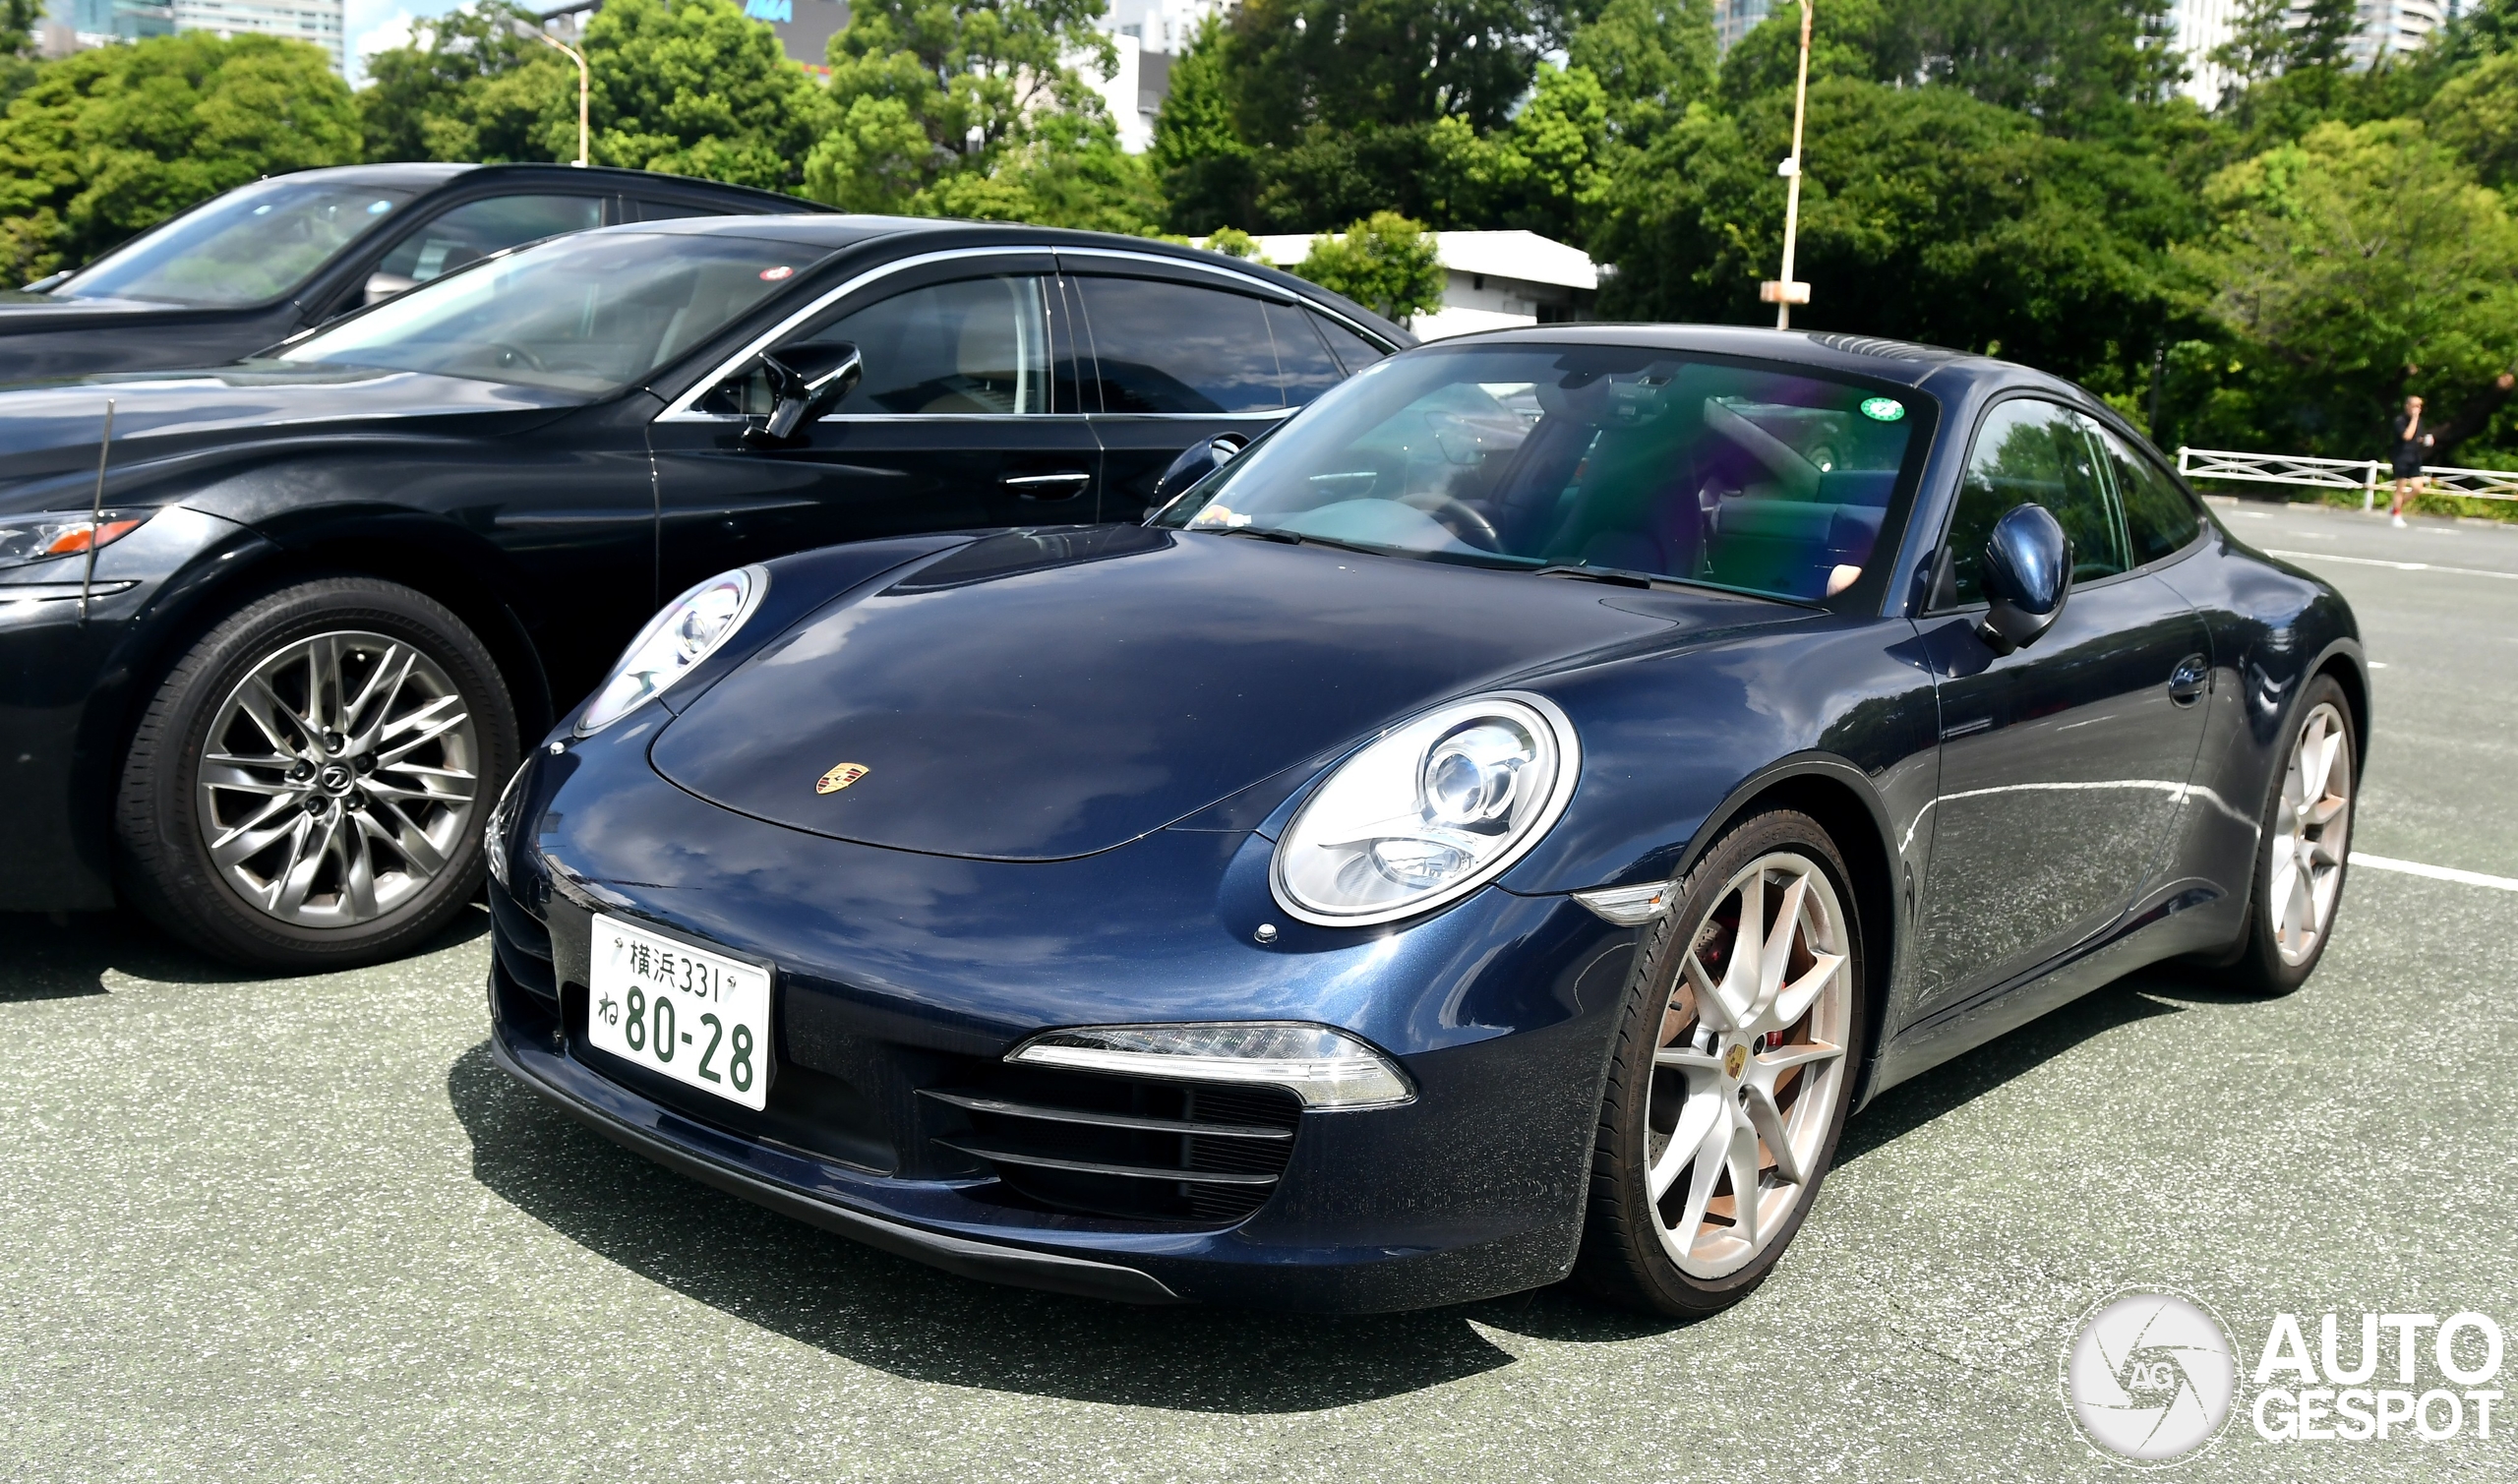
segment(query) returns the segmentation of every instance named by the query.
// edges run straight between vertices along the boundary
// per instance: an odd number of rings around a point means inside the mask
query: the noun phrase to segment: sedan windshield
[[[284,349],[279,360],[422,372],[599,395],[635,384],[751,309],[817,257],[817,251],[790,243],[730,236],[602,232],[563,238],[450,274]]]
[[[255,304],[294,290],[351,242],[391,215],[411,199],[410,191],[283,177],[250,184],[222,195],[132,241],[48,291],[60,298],[125,298],[200,306]]]
[[[1696,582],[1813,602],[1850,590],[1871,566],[1923,407],[1922,399],[1788,368],[1638,347],[1507,344],[1405,355],[1363,372],[1162,512],[1157,523],[1193,530],[1282,533],[1402,555],[1511,567],[1597,570]]]

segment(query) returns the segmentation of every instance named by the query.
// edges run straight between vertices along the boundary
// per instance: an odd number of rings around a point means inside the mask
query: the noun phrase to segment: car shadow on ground
[[[474,1175],[484,1186],[555,1231],[628,1270],[753,1325],[906,1379],[1100,1402],[1200,1412],[1276,1413],[1316,1410],[1400,1395],[1508,1366],[1516,1357],[1482,1331],[1556,1342],[1615,1342],[1670,1333],[1680,1325],[1608,1307],[1569,1285],[1411,1314],[1339,1318],[1197,1308],[1149,1309],[977,1283],[863,1247],[678,1176],[599,1138],[516,1085],[494,1065],[485,1041],[459,1056],[446,1078],[450,1101],[472,1142]],[[1849,1127],[1841,1159],[1857,1158],[2111,1029],[2179,1010],[2138,979],[2103,989],[1888,1093]]]
[[[1848,1122],[1834,1162],[1840,1166],[1880,1149],[2087,1041],[2124,1026],[2184,1011],[2176,1001],[2231,997],[2202,983],[2175,978],[2166,970],[2149,970],[2104,986],[1886,1092]]]
[[[150,981],[205,985],[252,982],[275,978],[267,972],[241,968],[205,955],[168,935],[136,911],[71,914],[0,914],[0,1004],[109,993],[106,977],[111,972]],[[489,929],[487,909],[475,906],[462,913],[418,952],[434,952],[477,938]]]

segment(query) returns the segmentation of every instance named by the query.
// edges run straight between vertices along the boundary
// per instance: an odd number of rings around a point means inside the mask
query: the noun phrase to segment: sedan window
[[[2012,508],[2029,504],[2041,505],[2056,518],[2070,543],[2076,583],[2118,574],[2128,568],[2118,524],[2096,465],[2096,456],[2079,415],[2058,404],[2029,396],[1999,403],[1986,417],[1976,436],[1948,534],[1952,584],[1943,601],[1962,605],[1985,601],[1981,587],[1982,553],[1996,523]]]
[[[503,196],[467,203],[425,223],[387,254],[376,271],[401,281],[395,289],[430,280],[490,254],[550,236],[592,229],[603,224],[603,201],[599,196]]]
[[[1099,375],[1101,408],[1108,413],[1207,414],[1278,410],[1288,406],[1287,380],[1264,302],[1257,298],[1168,281],[1086,275],[1069,279],[1079,290]],[[1317,337],[1306,336],[1316,357]]]
[[[383,222],[412,199],[405,190],[281,177],[238,188],[169,221],[117,250],[49,291],[59,298],[127,298],[202,306],[245,305],[271,299],[296,288],[349,244]]]
[[[2201,531],[2202,514],[2188,496],[2153,461],[2136,450],[2101,424],[2092,429],[2107,456],[2123,510],[2134,564],[2144,564],[2178,553]]]
[[[285,348],[279,360],[407,370],[599,395],[632,385],[711,336],[804,271],[821,254],[796,244],[732,236],[646,234],[614,230],[563,238],[450,274]]]
[[[1797,368],[1742,365],[1637,347],[1515,345],[1414,353],[1378,365],[1322,396],[1315,406],[1165,510],[1158,522],[1196,531],[1278,533],[1463,564],[1680,579],[1814,601],[1838,595],[1864,578],[1901,489],[1908,450],[1929,404]]]

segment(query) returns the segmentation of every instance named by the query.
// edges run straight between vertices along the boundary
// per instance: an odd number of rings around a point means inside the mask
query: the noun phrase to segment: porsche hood
[[[1009,861],[1062,860],[1109,849],[1371,734],[1425,705],[1580,655],[1688,630],[1805,616],[1781,604],[1623,589],[1245,538],[1119,526],[991,536],[929,563],[884,588],[833,604],[782,634],[691,703],[656,739],[650,759],[664,777],[706,800],[759,819],[843,840],[939,855]]]

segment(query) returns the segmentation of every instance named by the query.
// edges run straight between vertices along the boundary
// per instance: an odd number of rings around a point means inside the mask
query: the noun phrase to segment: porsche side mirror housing
[[[2056,622],[2069,593],[2072,568],[2069,543],[2056,518],[2040,505],[2022,505],[1998,519],[1982,556],[1982,585],[1990,607],[1977,628],[1978,636],[1999,654],[2008,654],[2035,641]]]
[[[1166,469],[1155,485],[1153,505],[1159,509],[1195,483],[1236,455],[1251,440],[1238,433],[1224,433],[1201,441],[1182,451]]]
[[[836,405],[863,380],[862,359],[854,343],[837,341],[795,343],[761,355],[759,362],[775,403],[765,422],[746,431],[746,443],[755,446],[786,446],[795,442],[797,429]]]
[[[363,304],[372,306],[415,287],[418,280],[406,275],[379,271],[371,274],[365,281],[363,289]]]

